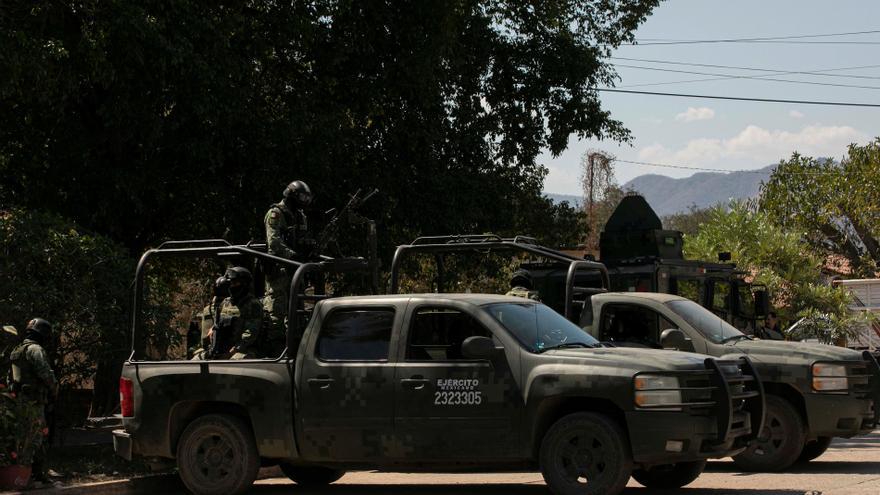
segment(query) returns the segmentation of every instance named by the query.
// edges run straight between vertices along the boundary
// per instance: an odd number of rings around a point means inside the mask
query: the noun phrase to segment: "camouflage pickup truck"
[[[808,461],[820,456],[828,447],[833,437],[849,437],[870,432],[877,424],[880,411],[875,405],[880,404],[880,368],[872,354],[826,345],[758,340],[745,335],[722,319],[693,301],[675,295],[639,292],[610,292],[592,295],[584,305],[580,318],[580,326],[598,340],[612,343],[616,346],[682,350],[715,356],[748,355],[757,369],[767,395],[767,408],[764,427],[757,441],[733,459],[737,465],[748,470],[783,470],[798,460]]]
[[[649,487],[680,487],[697,478],[708,459],[740,453],[763,421],[764,395],[748,358],[718,359],[690,353],[606,347],[544,304],[513,297],[471,294],[330,297],[318,302],[294,352],[285,352],[277,359],[183,362],[140,361],[134,357],[124,364],[121,380],[121,404],[124,428],[114,432],[116,453],[129,460],[135,455],[175,459],[181,477],[188,489],[199,494],[240,494],[252,484],[260,465],[278,465],[296,483],[310,485],[333,483],[348,469],[420,471],[539,469],[555,494],[617,494],[631,477]]]

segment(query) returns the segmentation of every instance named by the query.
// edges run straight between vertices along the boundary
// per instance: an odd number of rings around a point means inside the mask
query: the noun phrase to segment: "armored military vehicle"
[[[681,232],[663,229],[662,222],[644,198],[638,195],[629,195],[623,198],[610,217],[600,235],[600,260],[609,270],[611,291],[657,292],[680,295],[698,303],[745,333],[753,334],[762,332],[760,322],[767,316],[769,309],[769,296],[765,286],[747,282],[744,272],[737,269],[735,264],[723,261],[729,260],[729,253],[719,253],[719,261],[685,260],[682,253],[683,239]]]
[[[114,447],[119,456],[174,459],[187,489],[199,494],[238,494],[250,487],[260,465],[280,465],[285,474],[301,485],[331,484],[350,469],[417,471],[540,469],[555,494],[617,494],[632,476],[647,487],[682,487],[700,475],[706,459],[741,453],[761,428],[765,396],[748,358],[719,359],[688,353],[606,347],[550,308],[533,301],[499,295],[441,294],[331,297],[306,295],[301,285],[306,273],[318,275],[335,267],[326,262],[304,263],[285,261],[293,272],[289,308],[299,308],[302,298],[317,300],[301,333],[294,322],[288,324],[288,347],[276,358],[231,361],[166,361],[146,359],[137,345],[124,365],[120,382],[123,428],[114,432]],[[150,257],[172,254],[220,257],[245,254],[268,260],[266,253],[247,246],[197,246],[151,251],[141,260],[136,275],[132,341],[142,337],[144,270]]]
[[[850,437],[871,432],[880,418],[880,367],[872,354],[828,345],[760,340],[745,335],[715,314],[686,298],[673,295],[643,292],[611,292],[592,295],[582,311],[579,322],[594,338],[619,346],[687,351],[717,356],[748,355],[760,374],[767,396],[767,407],[764,427],[757,440],[744,452],[734,457],[736,465],[748,470],[783,470],[798,460],[809,461],[821,455],[835,437]]]

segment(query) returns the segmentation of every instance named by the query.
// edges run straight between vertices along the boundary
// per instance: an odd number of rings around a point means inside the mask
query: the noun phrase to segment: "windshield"
[[[531,352],[540,352],[546,349],[559,346],[568,346],[591,347],[598,344],[597,340],[553,310],[543,304],[529,303],[498,303],[485,306],[486,310],[500,323],[505,327]]]
[[[741,332],[713,313],[693,301],[687,300],[675,300],[666,303],[673,311],[698,331],[706,338],[715,343],[721,343],[741,337],[746,337]]]

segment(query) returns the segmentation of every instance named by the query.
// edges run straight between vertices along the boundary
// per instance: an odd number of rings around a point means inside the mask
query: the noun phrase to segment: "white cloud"
[[[855,142],[864,142],[869,139],[866,134],[848,126],[807,126],[798,131],[768,130],[752,124],[730,138],[701,138],[688,141],[682,148],[670,149],[660,144],[653,144],[639,150],[638,156],[641,161],[733,170],[763,167],[787,158],[795,151],[807,156],[822,157],[841,157],[845,152],[846,146]],[[672,174],[673,168],[662,172]],[[679,175],[687,173],[683,171],[674,175]]]
[[[675,120],[687,122],[703,120],[710,120],[714,118],[716,112],[712,109],[707,107],[701,107],[697,108],[693,107],[689,107],[685,112],[680,113],[675,116]]]
[[[792,110],[789,112],[789,116],[796,119],[801,119],[805,117],[805,114],[796,110]]]

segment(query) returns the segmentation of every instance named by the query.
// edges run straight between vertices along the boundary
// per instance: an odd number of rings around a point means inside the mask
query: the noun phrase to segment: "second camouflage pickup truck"
[[[580,318],[580,325],[598,340],[629,347],[682,350],[717,356],[748,355],[762,378],[767,397],[767,410],[763,431],[748,449],[733,459],[742,469],[774,471],[785,469],[798,460],[809,461],[821,455],[835,437],[850,437],[872,431],[880,418],[880,367],[872,354],[828,345],[761,340],[745,335],[709,310],[688,299],[674,295],[642,292],[611,292],[592,295],[585,303]]]
[[[617,494],[631,477],[649,487],[681,487],[698,477],[707,460],[742,452],[763,420],[764,396],[748,358],[725,360],[687,353],[606,347],[545,305],[513,297],[470,294],[335,297],[318,302],[297,350],[275,359],[185,362],[139,361],[136,352],[124,366],[120,385],[124,428],[114,432],[116,453],[130,460],[134,455],[175,459],[182,479],[191,491],[201,494],[237,494],[251,486],[260,465],[280,465],[288,476],[299,484],[327,484],[339,479],[347,469],[418,471],[539,469],[555,494]]]

